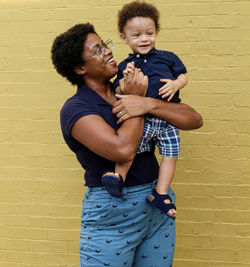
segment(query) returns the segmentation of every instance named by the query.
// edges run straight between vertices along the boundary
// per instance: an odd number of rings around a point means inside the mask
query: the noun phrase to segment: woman
[[[144,97],[147,87],[147,77],[137,69],[120,83],[121,90],[128,95],[121,96],[118,102],[109,79],[115,76],[118,70],[111,51],[96,33],[93,26],[89,23],[76,25],[56,38],[52,47],[52,60],[58,73],[65,77],[73,84],[78,86],[76,94],[66,101],[61,111],[61,126],[64,139],[71,150],[75,153],[78,160],[85,170],[85,181],[88,188],[84,197],[81,219],[80,267],[119,266],[159,266],[172,266],[175,242],[175,225],[174,221],[163,215],[157,210],[148,205],[145,200],[154,187],[154,183],[158,176],[158,164],[153,151],[136,155],[127,177],[122,198],[113,198],[101,185],[101,175],[108,170],[114,170],[116,161],[125,162],[133,158],[143,132],[144,114],[148,113],[161,118],[182,129],[192,129],[199,128],[202,124],[202,117],[187,105],[167,103],[163,101]],[[169,193],[175,203],[175,193],[170,188]]]

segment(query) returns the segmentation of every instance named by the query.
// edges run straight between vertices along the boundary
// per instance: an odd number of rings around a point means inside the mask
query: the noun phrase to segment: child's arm
[[[165,82],[166,84],[159,89],[159,95],[161,95],[163,99],[164,98],[168,97],[167,101],[170,101],[173,97],[175,93],[179,90],[183,88],[187,85],[188,81],[188,79],[186,75],[184,74],[180,74],[177,78],[176,80],[166,79],[160,79],[161,82]]]

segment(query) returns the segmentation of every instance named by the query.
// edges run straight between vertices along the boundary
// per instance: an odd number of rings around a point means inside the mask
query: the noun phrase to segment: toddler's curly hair
[[[144,2],[136,1],[132,2],[124,5],[120,11],[119,9],[118,16],[118,29],[120,33],[123,33],[124,28],[128,20],[129,20],[135,17],[147,17],[151,18],[154,22],[155,24],[156,32],[158,32],[160,28],[159,21],[159,12],[156,8],[156,7],[151,4]]]

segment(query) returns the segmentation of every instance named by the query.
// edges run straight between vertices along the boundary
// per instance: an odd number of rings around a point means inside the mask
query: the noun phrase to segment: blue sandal
[[[112,174],[105,174],[103,175],[101,180],[103,185],[109,193],[112,196],[118,198],[122,198],[123,194],[123,189],[124,185],[123,183],[123,179],[121,175],[119,175],[119,178],[115,175],[111,173]]]
[[[170,218],[175,220],[176,216],[171,216],[171,214],[169,214],[169,210],[174,209],[176,210],[176,206],[172,203],[165,203],[164,200],[168,199],[169,200],[172,202],[172,201],[169,195],[167,194],[160,194],[154,189],[153,188],[152,196],[148,196],[146,199],[148,203],[157,208],[163,213],[170,217]]]

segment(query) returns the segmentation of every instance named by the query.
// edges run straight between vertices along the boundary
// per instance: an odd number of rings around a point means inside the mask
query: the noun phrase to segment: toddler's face
[[[148,53],[148,52],[154,48],[156,39],[156,33],[155,24],[153,20],[151,18],[147,17],[135,17],[127,21],[126,25],[125,25],[123,33],[120,34],[122,41],[126,44],[128,44],[133,51],[134,53],[138,53],[143,55]]]

